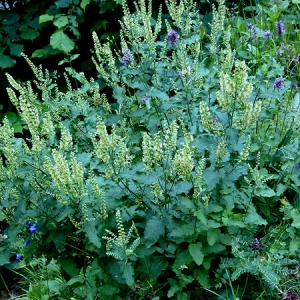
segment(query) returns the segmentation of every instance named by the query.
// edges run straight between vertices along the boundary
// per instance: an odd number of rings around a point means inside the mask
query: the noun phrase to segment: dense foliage
[[[220,0],[217,7],[213,6],[210,25],[206,26],[193,0],[166,1],[166,15],[159,9],[155,20],[152,15],[151,4],[140,0],[132,14],[125,0],[122,4],[124,16],[121,23],[120,47],[112,49],[109,42],[103,44],[93,31],[94,53],[92,60],[99,75],[97,79],[88,79],[83,72],[63,73],[67,87],[61,88],[56,81],[56,75],[34,64],[27,56],[22,54],[36,77],[35,81],[17,82],[12,75],[6,75],[11,86],[6,91],[25,124],[26,137],[16,137],[8,119],[0,126],[0,149],[2,157],[0,164],[0,221],[5,224],[0,241],[0,266],[18,271],[26,280],[22,283],[26,293],[23,299],[168,299],[297,299],[299,276],[299,188],[300,184],[299,125],[299,95],[298,90],[300,53],[297,18],[284,14],[298,4],[270,2],[270,7],[252,6],[248,20],[226,9],[224,1]],[[107,96],[100,88],[106,86]]]

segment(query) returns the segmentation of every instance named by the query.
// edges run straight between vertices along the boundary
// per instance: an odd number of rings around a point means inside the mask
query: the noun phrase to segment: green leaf
[[[21,38],[25,40],[33,40],[41,34],[35,30],[29,28],[23,27],[21,30]]]
[[[55,2],[55,4],[57,7],[58,8],[63,8],[67,7],[71,5],[73,0],[59,0]]]
[[[85,11],[86,6],[90,3],[90,0],[82,0],[80,4],[80,7]]]
[[[83,225],[83,229],[86,235],[86,236],[92,244],[94,244],[96,247],[101,248],[101,242],[99,237],[98,236],[99,229],[96,228],[97,223],[95,222],[97,221],[90,221],[92,222],[88,222]]]
[[[59,28],[64,27],[67,23],[68,25],[68,18],[65,16],[60,16],[58,19],[53,22],[53,24]]]
[[[146,224],[145,228],[145,232],[146,246],[149,247],[157,242],[158,240],[164,233],[165,232],[163,223],[161,218],[157,216],[153,216]]]
[[[60,264],[61,266],[68,275],[70,275],[70,277],[74,277],[78,276],[79,270],[76,264],[73,259],[69,258],[67,258],[62,260],[61,259]]]
[[[201,285],[206,288],[210,287],[210,280],[209,276],[208,271],[202,268],[198,269],[197,268],[194,272],[194,276],[196,279],[200,284]]]
[[[255,195],[257,196],[268,197],[272,197],[276,195],[276,194],[272,189],[267,186],[262,186],[264,187],[260,187],[255,190]]]
[[[220,230],[214,229],[209,229],[207,232],[207,237],[208,243],[211,247],[213,245],[218,241],[220,233]]]
[[[23,50],[24,46],[23,44],[18,44],[10,43],[9,46],[10,50],[10,54],[13,55],[20,57]]]
[[[0,54],[0,66],[2,69],[7,68],[13,67],[16,62],[17,61],[13,59],[6,55],[2,54]]]
[[[49,14],[45,14],[40,16],[39,17],[39,23],[43,23],[46,22],[53,20],[54,16],[48,15]]]
[[[4,265],[10,262],[10,254],[5,252],[4,252],[0,252],[0,266]],[[0,250],[2,251],[2,249]]]
[[[119,291],[120,290],[116,287],[112,285],[109,285],[105,284],[105,286],[102,286],[98,288],[100,295],[107,296],[112,296],[118,293]]]
[[[46,58],[50,55],[57,54],[60,52],[58,50],[54,49],[49,45],[48,45],[43,48],[44,49],[39,49],[33,52],[32,57],[33,58]]]
[[[57,49],[66,53],[68,53],[73,50],[75,44],[74,43],[63,31],[60,30],[55,33],[51,35],[50,40],[50,45],[55,49]]]
[[[133,285],[134,281],[134,271],[132,266],[131,263],[127,263],[124,267],[122,271],[123,275],[123,277],[125,280],[126,284],[130,286]]]
[[[20,18],[20,14],[7,12],[5,11],[4,17],[5,15],[4,21],[2,18],[1,23],[4,25],[16,25]]]
[[[199,242],[195,244],[189,244],[189,252],[191,255],[193,259],[196,263],[196,264],[200,266],[202,264],[204,256],[201,250],[202,248],[202,244],[203,243]]]

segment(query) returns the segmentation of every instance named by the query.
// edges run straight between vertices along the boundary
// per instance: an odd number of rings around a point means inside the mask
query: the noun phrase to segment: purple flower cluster
[[[262,244],[261,245],[256,237],[254,240],[249,246],[252,250],[259,250],[263,247]]]
[[[284,79],[281,77],[277,78],[276,78],[274,83],[274,87],[278,89],[279,90],[283,88]]]
[[[248,23],[247,26],[247,28],[251,30],[252,34],[256,35],[257,33],[257,27],[256,29],[252,23]]]
[[[29,221],[26,222],[26,227],[28,227],[31,234],[38,232],[37,231],[36,224],[33,224]]]
[[[276,28],[278,36],[282,36],[282,35],[285,31],[284,27],[284,23],[281,19],[280,21],[275,23]]]
[[[134,59],[133,55],[129,49],[122,49],[123,56],[122,61],[125,66],[129,65],[128,64],[134,60]]]
[[[150,97],[147,95],[146,95],[140,100],[144,101],[148,101]]]
[[[296,165],[296,169],[300,169],[300,162]]]
[[[265,38],[266,39],[272,36],[274,34],[269,30],[265,30],[265,32],[264,30],[262,34],[263,38]]]
[[[299,53],[296,58],[295,61],[297,63],[299,63],[300,61],[300,53]]]
[[[170,40],[169,39],[169,44],[174,44],[178,42],[179,38],[179,36],[178,32],[177,32],[174,30],[169,30],[167,34]]]

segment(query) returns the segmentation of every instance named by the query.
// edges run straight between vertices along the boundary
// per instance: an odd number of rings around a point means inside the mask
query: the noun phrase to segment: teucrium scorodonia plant
[[[250,71],[244,61],[236,59],[230,45],[230,25],[223,31],[225,12],[224,2],[220,1],[218,9],[214,8],[209,52],[204,49],[205,33],[192,1],[182,0],[178,5],[173,1],[166,1],[171,19],[163,20],[160,9],[156,23],[151,16],[151,1],[147,7],[145,1],[139,0],[135,14],[130,13],[127,4],[123,1],[124,18],[121,23],[121,51],[115,51],[107,44],[102,44],[94,32],[95,55],[93,61],[100,77],[112,91],[112,98],[109,102],[106,95],[99,93],[98,80],[88,79],[81,72],[74,77],[79,78],[83,86],[73,89],[71,80],[66,75],[67,89],[62,91],[42,68],[38,68],[25,56],[36,77],[36,82],[20,84],[7,74],[11,87],[6,90],[28,127],[28,137],[16,139],[6,119],[0,128],[1,138],[0,147],[3,158],[1,164],[1,206],[10,226],[5,230],[11,248],[15,241],[22,238],[22,227],[26,221],[36,221],[40,238],[32,249],[37,253],[47,253],[58,260],[69,276],[79,278],[87,265],[97,265],[101,271],[99,286],[91,297],[103,292],[102,287],[107,285],[126,291],[126,284],[132,289],[139,281],[142,288],[151,289],[154,296],[161,278],[176,276],[177,281],[170,280],[168,296],[189,294],[193,298],[193,291],[184,290],[188,283],[209,287],[214,284],[210,270],[218,261],[218,257],[230,254],[233,235],[253,236],[256,230],[272,221],[267,211],[260,208],[260,203],[269,199],[272,206],[281,194],[275,190],[281,165],[288,162],[293,154],[277,156],[275,147],[288,147],[299,140],[294,135],[280,146],[286,133],[283,122],[277,142],[266,150],[260,131],[277,132],[278,126],[266,117],[266,106],[248,75]],[[62,261],[75,251],[82,261],[73,263],[72,273]],[[272,163],[270,152],[276,160],[276,165],[266,168],[265,161]],[[76,285],[87,286],[88,279],[78,279]],[[211,53],[216,62],[212,65],[206,60]],[[290,180],[287,174],[286,183]]]

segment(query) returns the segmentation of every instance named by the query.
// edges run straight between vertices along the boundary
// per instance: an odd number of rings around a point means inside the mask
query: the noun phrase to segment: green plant
[[[36,76],[36,94],[30,82],[20,84],[7,74],[10,86],[6,91],[28,127],[30,139],[16,138],[6,117],[0,129],[2,161],[0,165],[1,206],[4,218],[8,223],[0,256],[2,264],[13,269],[18,263],[9,261],[14,253],[28,265],[31,255],[48,257],[48,261],[54,260],[74,298],[94,299],[103,296],[119,299],[151,296],[154,300],[165,296],[179,299],[212,298],[204,289],[216,290],[223,288],[224,279],[229,283],[233,296],[240,297],[240,290],[235,282],[243,276],[241,271],[243,267],[259,281],[265,281],[276,291],[284,274],[283,270],[298,242],[295,238],[298,231],[299,165],[298,142],[299,113],[292,103],[299,93],[293,88],[281,89],[283,78],[275,76],[268,81],[260,79],[259,69],[249,68],[246,62],[236,58],[233,49],[235,38],[231,39],[232,27],[226,21],[226,9],[223,1],[219,1],[218,9],[214,7],[210,34],[206,34],[193,1],[167,2],[169,17],[165,21],[167,32],[162,31],[162,14],[160,9],[156,22],[151,17],[151,6],[140,0],[135,13],[131,14],[126,2],[122,3],[124,17],[121,23],[121,51],[113,51],[108,43],[103,44],[93,32],[95,51],[93,61],[101,79],[111,90],[114,101],[108,102],[105,94],[99,92],[99,80],[87,79],[83,73],[76,73],[82,85],[73,89],[68,75],[64,74],[67,85],[67,91],[59,90],[48,72],[35,66],[28,57],[23,55]],[[271,263],[251,256],[250,251],[241,254],[240,248],[251,242],[256,235],[267,236],[266,232],[272,232],[284,216],[290,229],[284,231],[285,244],[277,245],[274,249],[282,248],[281,259],[276,259],[270,247]],[[288,198],[293,213],[289,214],[279,201]],[[277,279],[271,283],[264,274],[266,270]],[[221,261],[219,276],[213,276]],[[243,240],[243,245],[234,243]]]

